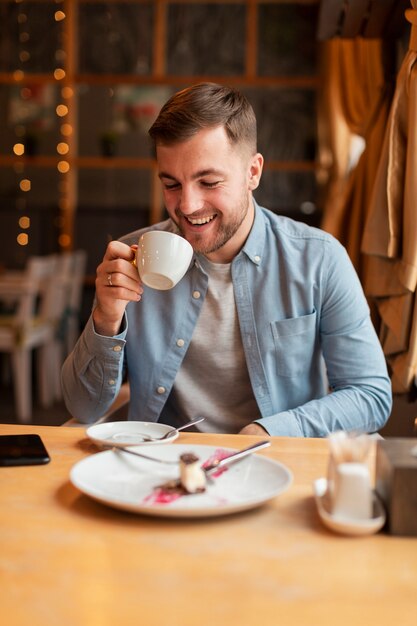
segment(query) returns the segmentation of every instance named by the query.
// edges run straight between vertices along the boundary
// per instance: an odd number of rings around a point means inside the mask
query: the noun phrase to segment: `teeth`
[[[196,219],[188,218],[191,224],[196,225],[201,225],[210,222],[213,218],[214,220],[214,215],[206,217]]]

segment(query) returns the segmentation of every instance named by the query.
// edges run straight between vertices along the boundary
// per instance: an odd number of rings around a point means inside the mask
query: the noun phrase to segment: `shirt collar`
[[[261,265],[265,250],[266,226],[264,217],[261,208],[253,198],[254,208],[254,221],[248,237],[242,249],[240,254],[244,253],[255,265]]]

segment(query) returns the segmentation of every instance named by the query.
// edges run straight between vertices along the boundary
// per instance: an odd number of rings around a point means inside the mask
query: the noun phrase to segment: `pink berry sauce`
[[[189,495],[178,481],[173,480],[169,482],[154,488],[153,492],[144,498],[143,502],[152,505],[166,505],[175,501],[184,496]],[[203,468],[210,466],[214,462],[227,458],[230,454],[228,451],[222,449],[217,449],[202,465]],[[223,474],[229,468],[223,467],[209,474],[211,478],[216,478]]]

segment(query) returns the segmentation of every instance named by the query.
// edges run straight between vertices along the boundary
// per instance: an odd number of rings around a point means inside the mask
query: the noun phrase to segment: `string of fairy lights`
[[[65,41],[66,33],[64,22],[67,18],[64,0],[56,0],[53,15],[54,22],[62,22],[62,26],[58,32],[58,43],[55,52],[53,75],[54,84],[58,95],[55,108],[55,113],[58,119],[60,137],[56,146],[56,153],[59,157],[56,166],[60,175],[59,188],[59,208],[62,212],[68,209],[68,184],[67,175],[70,171],[71,167],[67,157],[70,151],[69,142],[73,132],[72,126],[68,120],[70,102],[73,95],[73,89],[65,83],[66,73],[65,69],[66,61]],[[32,155],[29,147],[27,130],[24,123],[17,122],[14,129],[16,140],[13,146],[13,154],[22,158],[14,163],[14,169],[18,179],[19,192],[17,196],[16,205],[18,216],[18,224],[17,245],[24,246],[29,245],[31,223],[30,212],[28,208],[28,195],[32,189],[32,181],[27,170],[27,157]],[[31,50],[30,52],[31,32],[30,15],[25,0],[14,0],[17,7],[16,13],[18,36],[18,66],[13,73],[14,84],[19,87],[18,95],[23,105],[32,99],[34,87],[30,80],[30,72]],[[71,237],[61,231],[59,238],[59,244],[61,248],[68,248],[71,244]]]

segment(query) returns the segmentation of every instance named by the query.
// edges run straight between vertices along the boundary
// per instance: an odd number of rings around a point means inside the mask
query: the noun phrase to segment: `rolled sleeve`
[[[271,436],[299,437],[303,437],[304,433],[296,416],[291,411],[287,411],[274,415],[254,421],[262,426]]]
[[[63,367],[61,379],[64,398],[68,409],[75,418],[82,422],[88,423],[96,420],[106,412],[114,400],[121,386],[123,374],[124,350],[126,342],[127,326],[127,320],[124,319],[121,332],[117,335],[112,337],[101,336],[95,330],[93,320],[91,315],[82,334],[73,351],[66,360]]]

